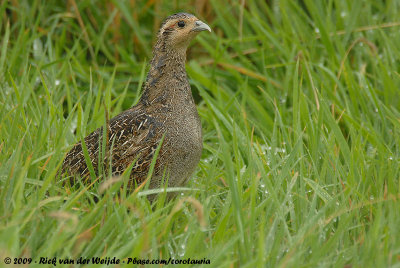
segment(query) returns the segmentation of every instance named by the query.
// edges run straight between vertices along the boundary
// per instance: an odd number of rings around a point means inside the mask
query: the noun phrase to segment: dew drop
[[[241,168],[240,173],[241,177],[242,176],[246,170],[246,165],[245,165]]]
[[[185,248],[186,248],[184,244],[183,243],[180,247],[180,249],[178,253],[179,256],[182,257],[185,255]]]

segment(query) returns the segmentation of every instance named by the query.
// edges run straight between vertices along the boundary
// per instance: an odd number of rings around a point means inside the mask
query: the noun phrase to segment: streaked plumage
[[[151,189],[160,186],[163,174],[165,171],[168,179],[168,186],[183,186],[195,169],[200,159],[202,148],[202,137],[201,124],[193,98],[185,69],[186,51],[188,44],[200,31],[207,30],[211,31],[209,27],[194,16],[186,13],[178,13],[167,18],[162,24],[158,34],[158,39],[153,50],[153,57],[150,63],[150,68],[143,89],[143,94],[137,105],[112,118],[107,127],[107,143],[102,166],[108,175],[110,163],[112,176],[119,175],[136,159],[130,175],[130,187],[143,182],[148,173],[149,167],[161,138],[165,135],[150,184]],[[61,173],[88,178],[89,172],[82,150],[82,145],[79,141],[66,156],[62,166]],[[99,128],[84,139],[87,147],[92,164],[97,176],[99,171],[98,158],[104,128]]]

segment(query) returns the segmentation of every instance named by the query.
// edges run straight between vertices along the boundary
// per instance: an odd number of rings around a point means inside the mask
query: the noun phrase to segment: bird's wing
[[[133,110],[127,110],[110,120],[106,134],[107,134],[105,150],[101,162],[105,170],[109,172],[108,167],[112,166],[112,175],[120,175],[132,162],[136,160],[131,172],[131,178],[134,177],[138,184],[146,177],[148,169],[154,155],[156,149],[161,138],[159,129],[160,125],[155,118],[145,113]],[[69,151],[64,160],[61,172],[71,175],[78,175],[82,178],[89,177],[89,171],[84,156],[81,142],[79,142]],[[84,139],[90,159],[97,176],[98,174],[99,153],[102,149],[103,131],[102,126],[90,134]]]

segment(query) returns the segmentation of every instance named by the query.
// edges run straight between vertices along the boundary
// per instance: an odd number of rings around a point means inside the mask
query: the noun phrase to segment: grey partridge
[[[211,31],[209,26],[192,15],[187,13],[177,13],[166,18],[162,24],[157,36],[157,41],[153,49],[153,57],[150,63],[150,69],[143,87],[143,94],[136,105],[116,116],[107,123],[107,130],[103,132],[103,127],[98,128],[84,139],[92,165],[97,177],[102,169],[105,174],[120,175],[133,163],[128,184],[128,190],[144,182],[148,174],[150,165],[160,142],[163,139],[155,165],[154,171],[149,183],[149,188],[157,188],[161,186],[163,180],[168,181],[168,187],[181,186],[186,183],[194,171],[200,159],[202,150],[202,131],[200,119],[194,102],[185,68],[186,50],[191,40],[200,32],[206,30]],[[67,153],[60,170],[60,174],[67,174],[73,178],[77,176],[90,180],[90,173],[84,155],[81,142],[79,142]],[[103,160],[99,161],[99,153],[102,149],[102,140],[106,141],[106,153],[102,156]],[[106,138],[102,139],[105,132]]]

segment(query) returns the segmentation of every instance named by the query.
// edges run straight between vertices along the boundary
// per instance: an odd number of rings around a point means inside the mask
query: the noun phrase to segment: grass
[[[310,1],[233,1],[228,5],[220,1],[69,1],[65,3],[33,1],[3,1],[0,5],[0,245],[1,266],[5,257],[57,258],[102,257],[153,259],[208,259],[212,262],[207,267],[400,267],[400,94],[399,3],[395,1]],[[203,127],[204,145],[202,159],[191,181],[176,199],[166,203],[164,193],[152,204],[139,194],[123,195],[120,201],[114,201],[121,182],[108,189],[97,204],[92,199],[101,190],[97,182],[91,189],[83,185],[77,190],[64,189],[55,176],[65,153],[75,143],[105,122],[105,109],[113,117],[137,102],[156,31],[162,19],[171,13],[183,10],[194,13],[211,25],[213,32],[200,34],[189,49],[187,69]]]

